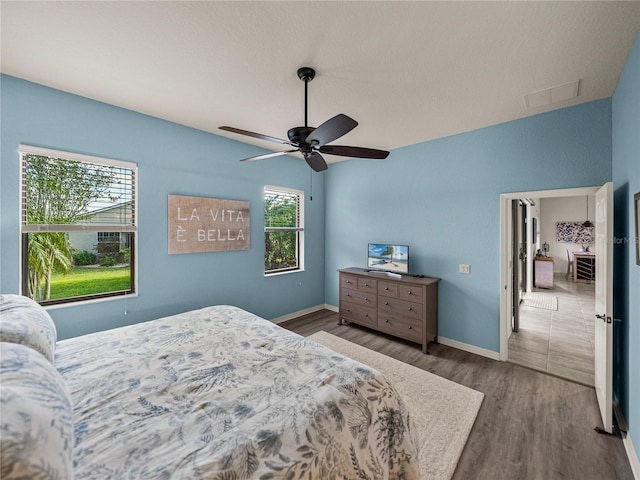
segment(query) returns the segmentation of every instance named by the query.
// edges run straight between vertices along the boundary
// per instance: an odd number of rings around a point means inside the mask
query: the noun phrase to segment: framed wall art
[[[582,222],[570,222],[566,221],[564,222],[557,222],[556,227],[557,241],[560,242],[585,244],[593,242],[594,230],[594,226],[585,227]]]
[[[248,250],[250,245],[250,207],[249,202],[235,200],[175,195],[168,195],[168,254],[174,254],[240,250]]]

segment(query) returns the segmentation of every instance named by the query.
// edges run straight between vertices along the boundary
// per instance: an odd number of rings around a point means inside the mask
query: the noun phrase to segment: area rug
[[[385,374],[392,382],[408,408],[416,428],[420,451],[420,466],[422,479],[448,480],[452,477],[471,430],[484,397],[482,393],[443,378],[413,366],[335,336],[323,330],[307,337],[343,355],[365,364]]]
[[[551,310],[558,310],[558,301],[557,296],[551,294],[535,292],[525,292],[522,297],[524,305],[536,308]]]

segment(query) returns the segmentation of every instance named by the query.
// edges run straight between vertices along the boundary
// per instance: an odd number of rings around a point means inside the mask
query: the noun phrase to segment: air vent
[[[541,107],[576,98],[578,95],[579,84],[580,80],[579,79],[575,81],[559,85],[543,90],[525,95],[523,97],[526,109]]]

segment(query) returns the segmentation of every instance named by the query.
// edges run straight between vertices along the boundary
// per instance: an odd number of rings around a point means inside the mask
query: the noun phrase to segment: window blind
[[[302,231],[303,227],[301,201],[301,193],[296,191],[275,189],[272,187],[265,187],[265,231]]]
[[[108,231],[131,232],[136,231],[136,164],[30,147],[21,146],[22,231],[26,233],[33,232],[56,231],[68,232],[79,231]]]

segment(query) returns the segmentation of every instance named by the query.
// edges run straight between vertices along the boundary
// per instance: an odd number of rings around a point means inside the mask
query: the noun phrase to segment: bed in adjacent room
[[[230,306],[215,306],[130,326],[61,341],[56,343],[54,364],[68,390],[73,410],[72,458],[74,479],[124,478],[262,478],[324,478],[419,479],[417,443],[409,413],[391,383],[377,371],[238,308]],[[15,438],[2,430],[3,470],[6,465],[5,442]],[[12,363],[4,358],[9,349],[2,344],[3,376]],[[9,296],[3,296],[2,309],[6,314]],[[3,388],[3,419],[5,408]]]

